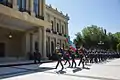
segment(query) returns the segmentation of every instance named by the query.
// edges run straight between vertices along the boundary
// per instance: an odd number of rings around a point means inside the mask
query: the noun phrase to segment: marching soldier
[[[64,65],[66,65],[67,61],[69,64],[69,68],[71,65],[70,60],[69,62],[70,55],[67,49],[65,49],[64,54],[63,56],[65,60],[66,60]]]
[[[55,69],[57,69],[58,65],[60,64],[62,67],[61,71],[62,70],[64,69],[64,67],[62,63],[62,53],[61,53],[59,48],[56,48],[57,61],[58,61]]]
[[[74,66],[74,63],[76,68],[75,56],[75,55],[74,51],[70,48],[69,53],[71,57],[72,61],[71,69],[72,67],[73,69],[73,64]]]
[[[85,57],[83,48],[82,48],[78,50],[80,60],[78,65],[79,67],[82,62],[82,67],[84,68]]]

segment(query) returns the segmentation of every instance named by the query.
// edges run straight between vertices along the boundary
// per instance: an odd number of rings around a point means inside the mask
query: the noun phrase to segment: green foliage
[[[93,25],[85,27],[82,31],[82,33],[78,32],[75,36],[77,37],[74,39],[74,44],[75,42],[76,46],[79,46],[84,45],[86,47],[96,47],[101,46],[97,44],[101,41],[103,42],[101,43],[105,43],[102,45],[102,48],[107,49],[112,49],[116,50],[116,47],[117,45],[120,41],[120,32],[118,32],[114,34],[110,33],[111,32],[107,33],[106,29],[104,29],[101,27],[99,27],[95,25]]]
[[[117,51],[119,51],[120,53],[120,43],[118,44],[117,45]]]

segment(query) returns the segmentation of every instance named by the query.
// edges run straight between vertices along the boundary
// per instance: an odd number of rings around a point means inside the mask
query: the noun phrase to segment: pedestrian
[[[42,62],[41,61],[41,54],[37,48],[36,51],[34,53],[34,63],[36,64],[38,60],[38,63]]]

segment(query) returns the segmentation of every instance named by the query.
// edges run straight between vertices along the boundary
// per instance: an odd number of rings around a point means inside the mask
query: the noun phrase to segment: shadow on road
[[[82,69],[91,70],[89,69],[91,68],[85,67]]]
[[[13,77],[20,76],[28,74],[32,74],[38,72],[42,72],[54,69],[56,68],[46,67],[39,67],[39,65],[38,65],[33,69],[31,69],[17,66],[12,67],[12,68],[19,69],[19,70],[15,72],[11,72],[3,74],[0,74],[0,79],[3,79]],[[36,69],[35,70],[35,68],[36,68]],[[20,70],[22,71],[19,71]]]
[[[92,66],[92,64],[84,64],[87,66]]]
[[[55,73],[60,74],[65,74],[66,72],[67,71],[60,70]]]
[[[77,67],[73,70],[73,73],[75,73],[82,70],[81,68]]]
[[[73,71],[73,73],[75,73],[82,70],[83,69],[90,70],[90,68],[86,67],[82,68],[76,67]]]

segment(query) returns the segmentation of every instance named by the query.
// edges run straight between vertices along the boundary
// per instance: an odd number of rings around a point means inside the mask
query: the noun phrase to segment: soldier
[[[75,55],[74,51],[70,48],[69,53],[71,57],[72,61],[71,69],[72,67],[73,69],[73,65],[74,63],[76,68],[75,56]]]
[[[60,49],[57,48],[56,50],[57,60],[58,61],[55,69],[57,69],[57,68],[59,64],[59,62],[62,67],[61,71],[62,69],[63,71],[64,67],[62,63],[62,52],[61,54]]]
[[[81,48],[77,51],[79,52],[79,56],[80,60],[78,65],[79,67],[82,62],[82,66],[84,69],[84,67],[85,56],[83,48]]]
[[[68,61],[69,65],[68,67],[72,66],[71,65],[70,60],[69,62],[70,55],[67,49],[65,49],[64,54],[65,55],[63,55],[65,60],[66,60],[64,65],[68,64],[67,63]]]

